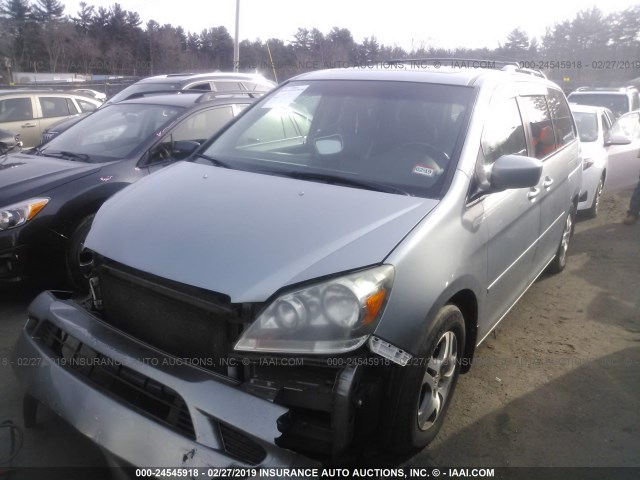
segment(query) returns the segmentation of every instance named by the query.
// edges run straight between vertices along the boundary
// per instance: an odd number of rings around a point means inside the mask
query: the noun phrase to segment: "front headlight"
[[[393,266],[384,265],[319,283],[284,294],[273,301],[258,317],[243,334],[234,347],[238,351],[283,353],[334,354],[344,353],[360,347],[374,331],[389,297],[394,275]]]
[[[5,207],[0,207],[0,231],[6,230],[23,225],[37,215],[45,206],[49,202],[50,198],[34,198]]]
[[[586,170],[591,167],[594,163],[594,161],[593,160],[589,158],[585,158],[584,160],[583,158],[583,170]]]

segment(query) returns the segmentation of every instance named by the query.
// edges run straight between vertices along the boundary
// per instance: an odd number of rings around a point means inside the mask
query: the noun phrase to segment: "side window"
[[[242,88],[238,82],[213,82],[216,91],[238,91],[242,90]]]
[[[527,151],[526,141],[522,122],[516,99],[512,98],[492,106],[486,123],[482,135],[481,145],[485,160],[485,164],[490,165],[501,156],[509,154],[526,155]]]
[[[528,124],[533,140],[533,157],[541,159],[551,154],[557,147],[552,121],[547,106],[546,98],[543,94],[542,95],[526,96],[520,97],[525,110],[527,112]]]
[[[224,106],[201,111],[191,116],[179,125],[157,145],[149,153],[148,163],[157,163],[169,160],[180,160],[189,156],[193,150],[183,151],[176,146],[176,142],[183,141],[188,141],[201,144],[218,131],[233,118],[232,106]]]
[[[47,118],[64,116],[68,116],[77,112],[71,112],[68,105],[67,98],[61,97],[39,97],[40,104],[43,118]]]
[[[553,89],[549,89],[548,100],[548,104],[556,135],[557,149],[569,143],[576,138],[576,131],[571,113],[567,103],[563,95],[560,91]]]
[[[17,98],[0,100],[0,122],[9,122],[30,120],[34,119],[31,99],[32,98],[28,97],[26,98]]]
[[[172,132],[173,140],[178,141],[185,140],[194,141],[201,143],[209,138],[233,118],[232,108],[229,106],[214,108],[199,112],[191,116],[183,122]]]
[[[211,87],[209,82],[208,81],[206,82],[198,83],[191,86],[186,90],[210,91],[211,91]]]
[[[92,103],[84,100],[78,99],[77,100],[78,104],[82,112],[90,112],[95,110],[98,108]]]

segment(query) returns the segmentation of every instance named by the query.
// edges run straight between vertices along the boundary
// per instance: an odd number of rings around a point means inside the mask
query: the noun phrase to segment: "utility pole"
[[[239,71],[239,18],[240,4],[240,0],[236,0],[236,9],[235,30],[234,53],[234,71],[237,72]]]

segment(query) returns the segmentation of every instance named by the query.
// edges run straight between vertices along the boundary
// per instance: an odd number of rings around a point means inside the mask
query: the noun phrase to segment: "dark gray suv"
[[[293,78],[257,103],[187,161],[168,167],[113,196],[97,214],[85,246],[94,254],[91,299],[80,305],[57,293],[45,292],[30,307],[29,320],[16,348],[16,358],[38,358],[37,364],[16,367],[30,406],[43,402],[117,458],[141,466],[202,466],[300,465],[309,460],[336,462],[359,450],[385,450],[407,455],[427,446],[442,425],[460,373],[469,370],[476,349],[542,271],[564,269],[580,190],[581,158],[574,122],[561,89],[551,81],[511,69],[438,69],[422,64],[410,67],[316,71]]]

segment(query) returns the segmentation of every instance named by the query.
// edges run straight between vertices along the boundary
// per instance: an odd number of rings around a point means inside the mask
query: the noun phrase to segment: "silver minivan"
[[[86,242],[93,295],[82,303],[57,292],[44,292],[30,306],[28,323],[17,344],[15,358],[38,358],[28,366],[13,362],[25,388],[28,424],[34,424],[37,405],[43,402],[121,462],[142,466],[214,466],[302,465],[308,462],[342,461],[364,451],[391,451],[405,456],[426,447],[441,427],[459,375],[471,367],[475,350],[544,269],[559,271],[565,267],[579,194],[582,164],[575,125],[562,90],[550,81],[515,69],[437,68],[422,64],[312,72],[293,78],[246,110],[236,121],[197,151],[192,160],[168,167],[115,194],[98,212]]]

